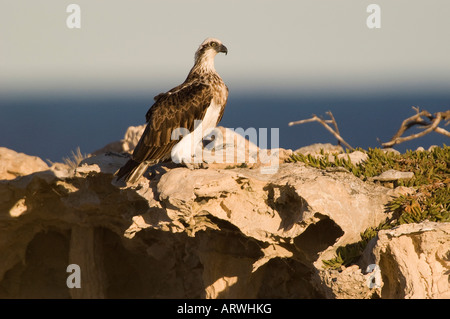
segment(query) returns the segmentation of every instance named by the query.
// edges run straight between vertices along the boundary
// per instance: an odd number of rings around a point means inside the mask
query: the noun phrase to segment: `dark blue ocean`
[[[267,94],[230,95],[225,113],[220,125],[232,128],[269,128],[279,128],[280,137],[279,147],[294,149],[315,143],[336,143],[335,138],[318,123],[310,123],[289,127],[288,122],[308,118],[313,114],[325,116],[325,112],[331,110],[336,119],[342,136],[352,147],[380,147],[380,142],[386,142],[395,134],[404,119],[414,114],[411,106],[418,106],[432,113],[450,109],[450,93],[434,94],[422,94],[411,92],[394,94],[347,95],[327,94],[318,95],[292,94],[271,95]],[[135,94],[73,95],[61,96],[24,95],[13,97],[0,97],[0,146],[53,161],[60,161],[78,147],[85,153],[90,153],[111,142],[122,139],[128,126],[144,124],[145,114],[152,103],[154,92]],[[401,152],[423,146],[450,144],[449,138],[433,132],[424,137],[395,146]],[[411,134],[419,131],[412,128]]]

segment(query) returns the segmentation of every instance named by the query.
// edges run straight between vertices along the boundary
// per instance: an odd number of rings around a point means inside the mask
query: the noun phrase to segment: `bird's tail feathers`
[[[130,159],[125,165],[118,170],[115,174],[117,176],[117,180],[119,180],[123,179],[125,182],[133,184],[134,183],[144,174],[147,169],[149,165],[148,163],[144,162],[141,163],[133,160],[134,159]]]

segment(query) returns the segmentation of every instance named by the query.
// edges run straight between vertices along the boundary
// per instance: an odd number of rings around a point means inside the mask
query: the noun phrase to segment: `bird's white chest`
[[[202,127],[203,131],[210,129],[215,127],[219,118],[221,111],[222,106],[216,103],[215,102],[213,98],[212,101],[209,107],[208,107],[202,122]],[[203,133],[202,136],[204,136]]]

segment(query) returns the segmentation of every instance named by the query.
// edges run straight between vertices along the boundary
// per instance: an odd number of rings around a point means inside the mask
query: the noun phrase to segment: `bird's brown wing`
[[[226,102],[222,105],[219,115],[216,125],[221,121],[224,114],[224,112],[227,102],[227,100],[224,101]],[[226,97],[228,97],[228,93],[229,91],[227,86],[225,84],[226,92]]]
[[[209,86],[201,83],[193,83],[189,85],[182,85],[173,89],[165,94],[160,94],[153,105],[146,114],[146,118],[148,123],[141,138],[136,147],[133,153],[132,159],[137,162],[141,162],[149,160],[160,160],[169,154],[172,148],[179,140],[171,140],[172,131],[178,128],[185,128],[192,132],[194,128],[194,120],[202,120],[211,102],[213,96]]]

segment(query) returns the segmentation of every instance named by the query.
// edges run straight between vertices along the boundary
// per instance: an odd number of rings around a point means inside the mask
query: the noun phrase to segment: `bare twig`
[[[393,136],[392,140],[399,138],[406,130],[415,125],[421,125],[425,126],[430,124],[421,118],[421,116],[426,116],[428,117],[432,115],[427,111],[423,111],[421,112],[420,113],[418,108],[413,107],[414,110],[416,110],[417,114],[408,118],[403,121],[400,128],[397,133]]]
[[[353,147],[352,147],[340,136],[336,121],[335,121],[334,117],[331,112],[330,110],[329,112],[325,113],[330,116],[331,120],[324,120],[313,114],[313,117],[309,119],[302,120],[290,122],[288,125],[290,126],[312,122],[318,122],[324,126],[337,140],[343,144],[349,149],[353,150]],[[333,128],[332,128],[326,123],[330,123],[334,125],[335,129],[334,131]]]
[[[312,122],[318,121],[316,120],[317,116],[313,114],[313,118],[302,120],[290,122],[287,124],[290,126],[301,124]],[[326,123],[332,123],[332,121],[330,120],[322,120]]]
[[[450,110],[443,112],[438,112],[433,115],[425,110],[421,111],[416,107],[412,107],[416,112],[416,114],[404,120],[401,125],[400,128],[390,141],[382,144],[383,148],[391,147],[394,145],[407,141],[421,137],[433,131],[444,135],[450,137],[450,132],[438,126],[443,119],[448,122],[444,125],[448,125],[450,118]],[[422,132],[410,135],[405,137],[401,137],[406,130],[416,125],[420,125],[424,129]],[[422,116],[427,118],[427,120],[423,120]]]
[[[338,126],[336,121],[331,111],[329,111],[325,113],[331,118],[331,119],[333,126],[334,124],[335,131],[340,137],[340,134]],[[338,139],[338,145],[340,145],[340,141]]]
[[[444,135],[448,137],[450,137],[450,132],[442,128],[438,127],[437,127],[433,130],[436,132]]]

